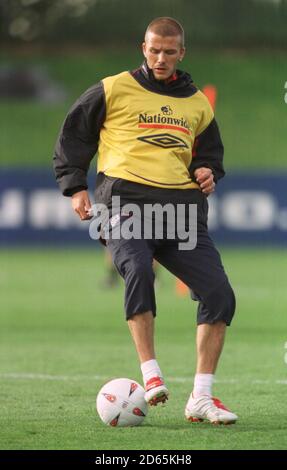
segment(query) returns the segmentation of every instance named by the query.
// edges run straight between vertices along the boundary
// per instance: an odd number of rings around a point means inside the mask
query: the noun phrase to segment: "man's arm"
[[[58,138],[53,158],[53,166],[57,181],[64,196],[71,196],[76,193],[87,189],[87,174],[91,160],[97,151],[100,130],[104,121],[106,112],[104,90],[101,82],[86,91],[76,102],[70,110],[65,120]]]
[[[214,117],[212,120],[204,131],[196,137],[193,148],[193,158],[189,170],[192,178],[196,180],[200,184],[202,191],[208,194],[214,190],[215,185],[219,179],[223,177],[225,173],[223,166],[223,157],[224,149],[217,123]]]

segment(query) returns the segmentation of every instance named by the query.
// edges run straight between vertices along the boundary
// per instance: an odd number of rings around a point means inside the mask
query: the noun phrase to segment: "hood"
[[[177,97],[187,97],[193,95],[197,91],[197,87],[195,86],[193,81],[189,73],[180,70],[176,70],[176,78],[168,82],[163,81],[155,79],[154,75],[152,71],[148,66],[146,61],[146,59],[140,67],[130,72],[133,77],[145,88],[149,90],[160,94]]]

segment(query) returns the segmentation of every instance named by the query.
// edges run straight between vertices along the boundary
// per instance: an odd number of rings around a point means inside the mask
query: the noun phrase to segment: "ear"
[[[146,44],[144,41],[142,44],[142,51],[144,56],[146,57]]]
[[[180,56],[179,61],[181,62],[183,59],[185,55],[186,50],[185,47],[182,47],[180,52]]]

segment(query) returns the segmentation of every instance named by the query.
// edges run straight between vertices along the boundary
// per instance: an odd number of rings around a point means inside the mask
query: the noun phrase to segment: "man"
[[[139,358],[146,391],[145,399],[151,405],[167,401],[168,390],[156,359],[154,347],[154,320],[156,312],[152,263],[154,258],[190,287],[194,299],[199,301],[197,320],[197,365],[193,391],[190,396],[185,409],[185,417],[192,422],[207,420],[213,423],[234,424],[238,417],[226,409],[218,399],[212,398],[212,383],[224,340],[226,326],[230,325],[235,309],[235,298],[221,262],[220,256],[209,237],[207,229],[207,195],[212,192],[218,179],[225,175],[222,164],[223,148],[217,124],[208,100],[196,87],[188,74],[177,69],[177,64],[182,61],[185,53],[183,28],[175,19],[162,17],[152,21],[147,29],[142,47],[145,60],[141,68],[106,78],[85,92],[71,109],[65,121],[58,140],[54,157],[54,166],[57,180],[64,195],[72,197],[72,207],[83,221],[90,218],[89,212],[91,205],[88,194],[86,176],[91,160],[98,149],[98,170],[96,194],[96,202],[105,203],[110,210],[112,196],[119,196],[121,207],[127,203],[136,203],[143,209],[146,204],[157,203],[164,205],[171,202],[174,206],[197,204],[197,244],[193,250],[180,251],[177,240],[107,238],[106,242],[114,263],[125,282],[125,307],[128,324]]]

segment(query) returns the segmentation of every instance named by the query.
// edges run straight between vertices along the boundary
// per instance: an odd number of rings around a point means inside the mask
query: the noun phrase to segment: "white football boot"
[[[185,408],[185,416],[187,420],[194,423],[197,422],[201,422],[205,420],[209,420],[213,424],[224,424],[226,425],[233,424],[238,420],[238,416],[225,407],[219,399],[211,397],[204,395],[194,399],[192,394]]]
[[[163,379],[161,377],[157,376],[152,378],[145,383],[145,388],[146,392],[144,397],[146,402],[151,406],[155,406],[159,403],[166,403],[164,402],[168,400],[168,397],[169,393],[167,388],[164,383]]]

